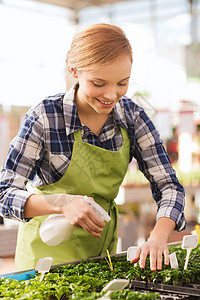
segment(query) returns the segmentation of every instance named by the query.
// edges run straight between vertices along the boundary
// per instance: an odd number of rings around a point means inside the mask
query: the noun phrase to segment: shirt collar
[[[116,104],[114,107],[113,112],[113,120],[115,120],[116,124],[125,128],[129,128],[128,127],[125,115],[125,111],[123,103],[123,96]]]
[[[63,107],[64,117],[65,123],[66,135],[69,135],[74,132],[82,128],[82,125],[78,115],[78,113],[75,100],[75,93],[78,87],[78,83],[75,83],[71,88],[69,91],[67,91],[64,97],[63,102]]]
[[[78,130],[83,128],[83,127],[79,118],[75,100],[75,93],[78,87],[78,83],[75,83],[69,91],[67,91],[64,97],[63,102],[64,117],[65,121],[66,133],[68,135]],[[114,127],[118,125],[123,127],[128,128],[124,109],[122,97],[116,104],[112,112],[113,119],[114,123]]]

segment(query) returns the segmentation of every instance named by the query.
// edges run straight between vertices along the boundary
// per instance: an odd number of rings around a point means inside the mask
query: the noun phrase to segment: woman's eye
[[[100,84],[93,82],[93,85],[97,87],[103,87],[104,86],[104,82],[103,84]]]
[[[118,83],[119,86],[125,86],[129,83],[127,82],[125,83]]]

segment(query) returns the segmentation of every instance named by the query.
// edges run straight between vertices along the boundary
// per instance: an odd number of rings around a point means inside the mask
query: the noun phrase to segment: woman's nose
[[[111,101],[115,101],[117,98],[118,92],[117,94],[117,89],[114,87],[108,87],[104,92],[103,94],[104,98],[105,99]]]

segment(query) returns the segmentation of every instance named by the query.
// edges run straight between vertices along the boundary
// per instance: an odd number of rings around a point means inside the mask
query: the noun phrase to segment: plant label
[[[174,252],[169,255],[170,261],[171,270],[172,269],[178,269],[179,268],[178,261],[176,255],[176,253]]]
[[[197,247],[199,236],[200,235],[196,234],[194,235],[187,235],[183,237],[182,245],[182,249],[192,249]]]
[[[51,257],[44,257],[46,258],[41,259],[43,258],[39,258],[39,260],[35,269],[37,271],[39,272],[37,273],[41,273],[41,275],[40,282],[41,282],[43,278],[45,273],[49,272],[51,266],[53,261],[53,258]]]
[[[107,292],[105,295],[107,298],[112,292],[116,291],[119,291],[123,289],[129,284],[129,280],[127,279],[114,279],[108,283],[103,289],[102,291]],[[103,298],[98,298],[101,299]]]
[[[128,248],[127,251],[127,260],[130,261],[134,258],[137,251],[139,247],[137,246],[132,246]]]

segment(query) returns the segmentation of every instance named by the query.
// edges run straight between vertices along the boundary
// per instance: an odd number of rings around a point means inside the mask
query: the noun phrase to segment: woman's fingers
[[[157,262],[157,253],[155,249],[151,249],[153,250],[150,250],[150,256],[149,254],[150,258],[150,268],[153,272],[154,271],[156,270]]]
[[[77,227],[81,227],[94,237],[100,237],[100,233],[101,233],[105,224],[102,220],[100,220],[94,212],[90,204],[85,201],[82,196],[76,196],[74,200],[67,206],[65,207],[64,212],[65,215],[72,225]]]
[[[97,238],[100,238],[101,236],[101,234],[100,234],[103,230],[103,228],[101,227],[96,226],[91,220],[87,220],[87,223],[83,222],[84,223],[80,223],[82,228],[86,231],[93,236]]]
[[[165,265],[169,265],[170,260],[169,257],[169,251],[167,247],[164,251],[164,263]]]
[[[145,268],[145,264],[148,253],[148,249],[144,248],[142,248],[142,251],[141,251],[139,264],[140,268],[143,268],[141,269]]]
[[[156,243],[151,241],[147,241],[144,245],[140,247],[136,253],[135,257],[131,260],[131,263],[134,263],[138,261],[139,259],[139,265],[141,269],[145,268],[145,264],[146,262],[147,256],[149,256],[150,264],[150,269],[153,271],[162,269],[163,255],[164,257],[164,264],[167,265],[169,264],[169,252],[166,243],[160,243],[157,241]]]
[[[162,268],[163,253],[163,251],[159,249],[156,254],[156,263],[155,267],[156,265],[158,266],[153,269],[156,270],[156,269],[159,270],[163,269]]]

